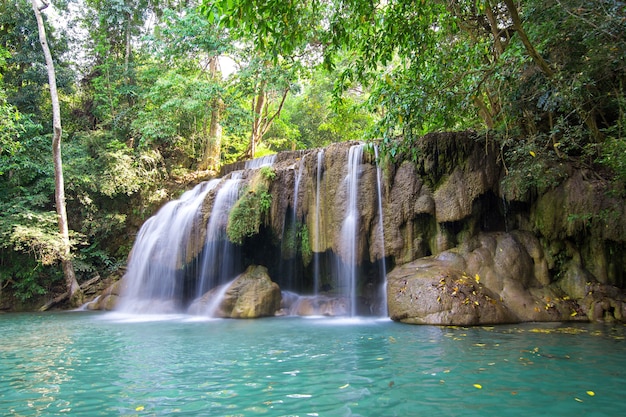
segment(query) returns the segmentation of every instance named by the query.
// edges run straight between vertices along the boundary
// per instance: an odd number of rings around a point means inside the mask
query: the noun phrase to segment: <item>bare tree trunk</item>
[[[219,168],[221,149],[222,130],[221,121],[222,109],[224,104],[221,98],[217,97],[211,101],[211,113],[208,137],[204,135],[206,139],[204,151],[200,169],[215,169]],[[218,56],[213,56],[209,63],[209,70],[212,81],[216,83],[220,75]]]
[[[71,305],[76,306],[80,304],[82,300],[82,292],[77,282],[74,271],[73,264],[71,260],[69,234],[65,198],[61,151],[61,142],[62,132],[59,101],[56,83],[56,79],[54,66],[47,40],[41,12],[48,4],[45,2],[41,8],[37,5],[37,0],[31,0],[38,26],[39,38],[45,57],[48,74],[50,92],[51,96],[53,119],[53,134],[52,149],[54,165],[55,179],[55,196],[59,227],[63,246],[61,256],[66,285]]]
[[[260,86],[259,91],[253,100],[252,105],[254,119],[252,128],[250,144],[243,158],[253,158],[256,151],[256,148],[273,123],[274,119],[280,115],[290,88],[286,87],[283,91],[281,100],[276,111],[269,117],[269,109],[268,96],[266,90],[267,81],[263,81]]]
[[[257,94],[253,101],[252,107],[253,115],[253,122],[250,143],[247,158],[254,158],[257,146],[260,142],[262,137],[263,113],[266,104],[267,96],[266,89],[267,81],[263,80],[260,84]]]

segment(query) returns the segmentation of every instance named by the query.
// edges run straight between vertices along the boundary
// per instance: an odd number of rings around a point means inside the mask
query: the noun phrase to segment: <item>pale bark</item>
[[[221,121],[222,111],[224,104],[221,98],[217,97],[211,101],[211,113],[208,136],[204,135],[206,139],[202,160],[200,165],[200,169],[219,169],[221,149],[222,131]],[[211,57],[209,64],[209,70],[210,76],[213,82],[217,82],[221,75],[219,67],[218,57]]]
[[[256,148],[260,143],[263,137],[267,132],[271,126],[275,118],[279,116],[281,112],[290,89],[287,86],[283,91],[281,100],[276,111],[270,116],[269,113],[269,104],[267,92],[266,91],[267,83],[265,80],[260,83],[257,94],[252,102],[253,122],[250,143],[246,152],[244,155],[245,158],[254,158]]]
[[[69,234],[65,198],[61,151],[61,144],[62,132],[60,110],[54,65],[49,47],[47,43],[47,39],[42,17],[41,10],[49,5],[45,2],[42,7],[37,4],[37,0],[31,0],[38,26],[39,34],[39,39],[44,53],[48,74],[50,92],[52,105],[53,121],[53,133],[52,150],[54,166],[55,180],[55,199],[60,233],[63,246],[61,255],[62,265],[66,282],[66,285],[71,305],[76,306],[82,301],[82,292],[77,282],[71,258]]]

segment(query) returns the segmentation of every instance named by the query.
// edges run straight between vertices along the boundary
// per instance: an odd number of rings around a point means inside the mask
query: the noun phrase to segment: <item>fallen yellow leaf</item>
[[[529,152],[532,157],[535,157],[536,156],[535,152],[531,151]]]
[[[137,406],[135,410],[136,411],[143,411],[145,407],[143,406]]]
[[[475,278],[476,283],[479,283],[480,282],[480,278],[478,274],[477,275],[476,273]]]
[[[591,396],[595,396],[595,392],[593,391],[586,391],[587,395]]]
[[[478,384],[473,384],[473,386],[477,389],[482,389],[482,385]]]
[[[348,387],[349,385],[349,383],[348,383],[340,387],[338,388],[340,389],[344,389]]]

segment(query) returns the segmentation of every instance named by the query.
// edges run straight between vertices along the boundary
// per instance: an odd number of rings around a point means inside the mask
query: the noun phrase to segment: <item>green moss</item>
[[[309,234],[308,228],[306,224],[302,224],[298,231],[298,235],[300,239],[301,245],[301,253],[304,265],[308,265],[312,259],[312,251],[310,243]]]
[[[274,171],[270,167],[269,170],[261,168],[252,179],[247,187],[243,190],[242,194],[233,207],[229,215],[227,227],[227,234],[230,241],[237,244],[242,244],[246,238],[259,233],[260,227],[271,206],[272,196],[269,192],[269,186],[275,175]]]

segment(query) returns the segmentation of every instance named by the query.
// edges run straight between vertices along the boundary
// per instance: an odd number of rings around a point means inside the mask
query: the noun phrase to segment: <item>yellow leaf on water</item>
[[[587,395],[591,396],[595,396],[595,392],[593,391],[586,391]]]
[[[473,386],[477,389],[482,389],[482,385],[478,384],[473,384]]]
[[[141,405],[142,406],[137,406],[135,409],[135,411],[143,411],[145,407]]]
[[[340,387],[338,388],[340,389],[344,389],[348,387],[349,385],[349,383],[348,383]]]
[[[581,402],[584,402],[580,399],[576,397],[575,396],[575,401],[583,403]]]

